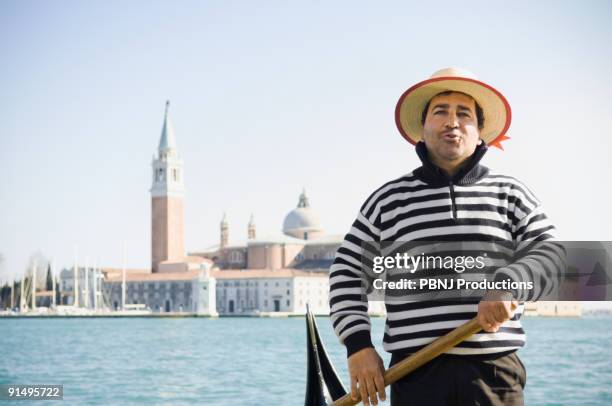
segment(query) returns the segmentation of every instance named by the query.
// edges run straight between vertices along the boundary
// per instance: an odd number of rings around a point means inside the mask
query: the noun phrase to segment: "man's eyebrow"
[[[433,110],[437,108],[441,108],[446,109],[450,108],[450,105],[445,103],[440,103],[442,104],[437,104],[432,107],[432,111]],[[466,110],[470,112],[472,112],[472,109],[468,106],[462,105],[458,105],[457,108],[459,110]]]
[[[467,110],[471,112],[473,110],[470,107],[462,105],[458,105],[458,110]]]

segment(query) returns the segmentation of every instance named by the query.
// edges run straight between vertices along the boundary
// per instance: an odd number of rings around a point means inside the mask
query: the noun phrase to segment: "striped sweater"
[[[415,241],[419,240],[440,241],[504,241],[515,242],[553,240],[555,229],[542,210],[539,201],[522,183],[511,177],[493,174],[479,162],[488,148],[483,144],[479,145],[467,164],[451,179],[428,160],[425,145],[419,142],[416,149],[423,165],[413,172],[385,184],[368,197],[336,254],[330,273],[330,311],[333,327],[341,342],[346,346],[348,356],[366,347],[372,347],[367,299],[363,300],[362,276],[365,271],[361,263],[362,243],[368,241]],[[388,352],[412,353],[476,316],[478,307],[478,300],[458,303],[446,303],[438,301],[387,301],[385,305],[387,313],[383,347]],[[550,262],[562,261],[563,252],[532,253],[528,257],[495,270],[495,279],[511,279],[515,281],[535,281],[535,289],[521,293],[521,302],[513,319],[508,321],[495,333],[479,333],[447,352],[462,355],[492,354],[516,350],[525,344],[525,334],[520,322],[525,300],[534,300],[553,289],[558,281],[551,272],[554,267]]]

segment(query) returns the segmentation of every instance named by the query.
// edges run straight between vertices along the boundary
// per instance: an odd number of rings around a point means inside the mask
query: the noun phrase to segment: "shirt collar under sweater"
[[[462,185],[473,184],[488,174],[489,170],[486,166],[478,164],[488,149],[485,143],[481,142],[476,148],[469,160],[452,178],[435,165],[429,159],[427,149],[424,142],[418,142],[416,146],[416,151],[423,164],[423,165],[414,171],[415,176],[425,182],[432,185],[448,185],[451,181],[455,184]]]

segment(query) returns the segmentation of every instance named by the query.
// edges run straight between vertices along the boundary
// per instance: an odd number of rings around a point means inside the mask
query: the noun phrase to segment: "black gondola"
[[[305,406],[325,406],[342,397],[347,393],[338,376],[338,375],[331,362],[324,347],[317,329],[316,320],[307,305],[306,321],[307,333],[307,382],[306,389]]]
[[[327,355],[318,332],[315,319],[307,306],[306,320],[307,334],[307,380],[305,406],[354,405],[359,403],[360,399],[351,399],[348,395]],[[410,373],[456,345],[481,330],[476,317],[429,344],[385,371],[384,376],[385,386],[389,385]]]

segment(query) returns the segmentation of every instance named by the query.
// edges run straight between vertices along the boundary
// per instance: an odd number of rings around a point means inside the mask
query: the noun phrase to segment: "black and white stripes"
[[[512,177],[490,174],[476,159],[469,173],[469,181],[458,179],[441,181],[439,176],[433,179],[423,175],[423,168],[383,185],[366,200],[337,254],[330,271],[330,305],[332,322],[336,333],[346,346],[349,355],[371,345],[369,320],[366,301],[362,300],[362,241],[502,241],[518,243],[553,240],[555,230],[542,210],[540,203],[527,187]],[[386,351],[414,352],[477,315],[478,302],[446,303],[438,301],[402,302],[386,302],[387,316],[383,346]],[[563,253],[554,245],[531,250],[519,260],[494,271],[495,279],[511,279],[515,281],[534,281],[536,288],[531,291],[516,292],[520,300],[534,300],[553,289],[557,277],[551,272],[562,260]],[[480,333],[448,352],[456,354],[482,354],[511,351],[524,345],[525,335],[520,322],[522,304],[513,319],[505,323],[497,333]]]

